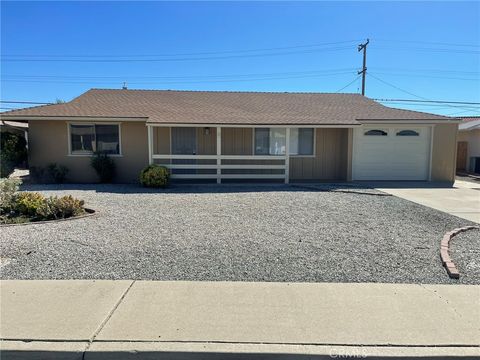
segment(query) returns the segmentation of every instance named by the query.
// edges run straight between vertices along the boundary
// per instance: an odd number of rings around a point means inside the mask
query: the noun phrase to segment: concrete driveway
[[[376,183],[374,187],[379,190],[410,201],[444,212],[454,215],[461,218],[480,223],[480,183],[469,182],[460,180],[457,180],[453,187],[444,187],[428,186],[424,183]]]

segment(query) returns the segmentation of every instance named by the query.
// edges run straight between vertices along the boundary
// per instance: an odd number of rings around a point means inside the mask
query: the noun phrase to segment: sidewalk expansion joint
[[[122,294],[119,299],[114,305],[110,312],[108,313],[106,317],[99,326],[92,336],[88,341],[88,344],[83,352],[82,356],[82,360],[86,359],[85,358],[86,353],[95,339],[104,327],[108,322],[116,310],[128,293],[136,281],[137,280],[132,280],[132,281]]]
[[[461,318],[463,318],[463,316],[453,307],[452,307],[447,299],[443,297],[435,290],[428,289],[424,284],[417,284],[426,291],[434,295],[435,296],[447,305],[447,308],[451,309],[455,315],[456,315]]]

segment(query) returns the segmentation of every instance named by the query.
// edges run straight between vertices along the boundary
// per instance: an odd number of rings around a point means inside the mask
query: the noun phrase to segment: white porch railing
[[[175,179],[216,179],[217,183],[221,183],[222,179],[283,179],[285,183],[289,183],[289,156],[281,155],[269,155],[265,156],[259,155],[221,155],[222,141],[222,126],[216,126],[216,155],[178,155],[170,154],[166,155],[154,154],[153,145],[154,141],[152,125],[147,125],[148,135],[148,145],[149,163],[152,164],[156,160],[208,160],[215,161],[217,164],[177,164],[173,163],[161,164],[170,169],[212,170],[216,170],[216,173],[200,173],[184,174],[174,173],[171,177]],[[280,164],[226,164],[222,162],[225,160],[234,160],[273,161],[275,160],[283,162]],[[286,132],[285,153],[289,155],[290,127],[285,127]],[[247,172],[250,170],[284,170],[279,173],[269,173]],[[223,170],[245,170],[241,173],[224,173]]]
[[[170,154],[166,155],[152,154],[152,160],[212,160],[216,160],[216,164],[186,164],[162,163],[161,165],[171,169],[206,170],[216,170],[216,172],[210,174],[206,173],[176,174],[171,174],[171,178],[176,179],[216,179],[218,183],[223,179],[287,179],[287,171],[286,156],[233,155],[176,155]],[[225,160],[242,160],[266,162],[270,161],[283,162],[280,164],[273,164],[269,163],[261,164],[226,164],[222,162]],[[252,170],[284,170],[279,173],[272,174],[252,173],[248,172]],[[229,173],[225,173],[221,170],[243,170],[244,172],[238,174]]]

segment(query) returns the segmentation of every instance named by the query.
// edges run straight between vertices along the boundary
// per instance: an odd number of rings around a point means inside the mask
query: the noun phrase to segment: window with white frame
[[[314,154],[314,128],[291,128],[290,131],[289,154],[291,155],[306,156]]]
[[[286,149],[286,132],[285,128],[255,128],[255,155],[285,155]],[[314,128],[290,128],[289,155],[314,155]]]
[[[285,155],[286,147],[286,130],[283,128],[255,128],[255,155]]]
[[[119,124],[69,124],[70,130],[70,154],[75,155],[88,155],[94,152],[100,152],[116,155],[120,154],[120,145]]]

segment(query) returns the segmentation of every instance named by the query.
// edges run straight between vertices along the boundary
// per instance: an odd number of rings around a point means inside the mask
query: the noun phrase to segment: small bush
[[[114,177],[116,168],[114,160],[107,154],[103,152],[96,152],[91,159],[91,165],[97,173],[98,177],[99,175],[100,182],[105,183],[113,182],[112,181]]]
[[[52,163],[47,166],[47,171],[50,177],[53,181],[55,183],[59,183],[57,184],[63,183],[65,182],[67,173],[69,172],[68,168],[65,166],[54,163]]]
[[[29,169],[30,178],[33,182],[37,183],[41,183],[45,181],[45,169],[44,167],[36,166],[30,166]]]
[[[12,210],[14,206],[15,202],[15,196],[22,182],[18,179],[10,179],[4,178],[6,179],[0,179],[0,213],[6,213]]]
[[[69,218],[69,217],[81,215],[85,212],[83,205],[85,201],[76,199],[69,195],[70,196],[56,197],[56,196],[47,198],[43,201],[41,205],[37,210],[37,217],[40,219],[50,220],[55,219]]]
[[[61,197],[54,196],[54,197],[45,198],[42,194],[34,192],[17,192],[22,181],[18,179],[0,179],[0,223],[18,223],[42,220],[49,220],[67,218],[80,215],[85,213],[84,205],[84,201],[74,198],[70,195]]]
[[[141,171],[140,176],[140,182],[143,186],[148,187],[165,187],[169,184],[170,172],[166,167],[153,164],[148,166]]]
[[[27,158],[27,154],[26,141],[24,137],[20,135],[6,131],[0,133],[0,177],[8,177],[13,171],[15,167],[20,165],[25,162]]]
[[[0,178],[6,178],[14,172],[15,166],[12,162],[6,159],[5,157],[1,156],[0,159]]]
[[[37,211],[40,206],[44,203],[45,197],[39,193],[35,192],[21,192],[15,196],[14,210],[20,214],[29,216],[34,217],[37,215]]]

